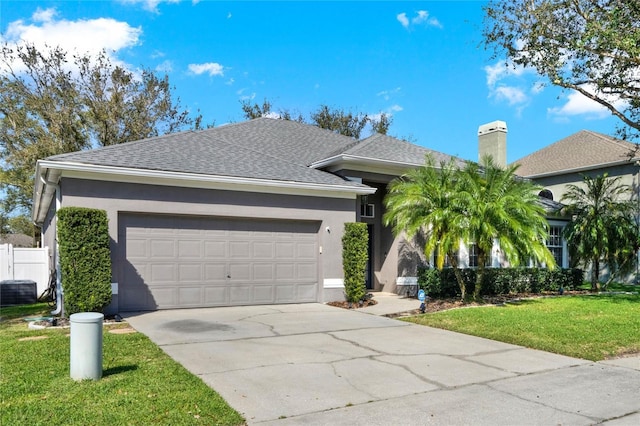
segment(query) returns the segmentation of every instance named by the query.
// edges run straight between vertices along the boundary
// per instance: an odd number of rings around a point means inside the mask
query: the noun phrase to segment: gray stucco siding
[[[323,279],[337,279],[343,277],[342,266],[341,240],[345,222],[355,222],[355,198],[335,198],[295,195],[268,194],[262,193],[138,184],[63,178],[61,185],[63,207],[72,206],[97,208],[105,210],[109,219],[109,230],[112,244],[113,282],[119,282],[122,259],[118,259],[119,247],[118,235],[120,228],[119,217],[128,213],[147,213],[151,215],[170,215],[254,219],[268,219],[320,222],[317,239],[319,251],[318,257],[319,301],[323,301],[322,289]]]

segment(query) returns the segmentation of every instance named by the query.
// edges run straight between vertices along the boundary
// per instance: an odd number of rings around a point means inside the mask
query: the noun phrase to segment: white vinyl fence
[[[41,248],[22,248],[14,247],[10,244],[0,244],[0,281],[5,280],[31,280],[37,282],[37,296],[41,295],[47,287],[49,279],[49,250],[47,247]]]

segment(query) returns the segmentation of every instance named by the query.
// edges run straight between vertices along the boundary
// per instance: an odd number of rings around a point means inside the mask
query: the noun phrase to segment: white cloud
[[[399,112],[403,110],[403,106],[402,108],[400,105],[394,104],[396,105],[392,105],[388,110],[390,113],[395,112]]]
[[[142,32],[140,28],[131,27],[128,23],[109,18],[101,18],[86,20],[69,21],[64,19],[54,20],[56,13],[53,9],[44,10],[38,9],[32,17],[33,24],[28,24],[21,20],[9,23],[5,36],[5,41],[16,44],[23,43],[29,43],[41,48],[45,46],[59,46],[68,51],[74,51],[96,53],[103,49],[117,51],[121,49],[137,45]]]
[[[526,71],[525,67],[519,66],[508,66],[503,62],[499,62],[493,65],[485,66],[484,69],[486,74],[487,82],[488,87],[495,87],[498,82],[509,77],[516,76],[522,76]]]
[[[148,11],[155,13],[159,13],[158,6],[161,3],[178,3],[182,0],[118,0],[122,3],[127,4],[138,5],[138,4],[142,5],[142,8]],[[197,4],[197,2],[193,2],[193,4]]]
[[[396,94],[400,92],[402,87],[398,87],[394,89],[381,91],[376,94],[376,96],[381,97],[385,100],[390,100],[391,96]]]
[[[403,12],[403,13],[398,14],[396,17],[403,27],[408,28],[409,26],[409,21],[406,15],[407,14]]]
[[[573,91],[567,95],[565,104],[560,107],[549,108],[547,113],[562,118],[567,118],[571,116],[583,116],[588,119],[601,119],[609,117],[612,113],[608,109],[577,91]],[[611,103],[618,109],[623,109],[625,106],[625,102],[612,96],[606,97],[605,95],[604,99]],[[581,87],[591,93],[595,92],[594,87],[585,85]]]
[[[172,61],[168,60],[166,60],[156,66],[155,71],[161,73],[169,73],[173,71],[173,65]]]
[[[443,26],[438,19],[430,16],[428,11],[422,10],[416,12],[415,17],[409,19],[405,11],[395,16],[400,23],[403,27],[409,29],[410,26],[430,26],[439,28],[443,28]]]
[[[9,23],[2,41],[12,46],[31,44],[41,51],[58,46],[70,54],[76,53],[94,55],[105,50],[115,64],[124,65],[114,57],[118,51],[138,45],[142,31],[140,27],[132,27],[128,23],[110,18],[82,19],[74,21],[58,18],[58,13],[54,8],[48,9],[37,9],[28,21],[18,20]],[[20,66],[16,64],[16,70],[20,72]]]
[[[39,6],[32,16],[32,20],[35,22],[48,22],[52,20],[57,14],[56,10],[52,8],[42,10]]]
[[[195,64],[188,64],[188,70],[197,75],[207,73],[211,76],[224,76],[224,67],[218,63],[214,63],[210,62],[211,63]]]
[[[523,104],[529,101],[528,97],[523,90],[517,87],[509,86],[500,86],[495,88],[493,95],[497,100],[502,101],[506,101],[510,106]]]

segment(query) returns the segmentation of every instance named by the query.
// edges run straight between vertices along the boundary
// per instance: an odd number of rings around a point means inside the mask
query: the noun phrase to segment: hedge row
[[[569,290],[579,287],[583,282],[583,271],[579,269],[559,269],[551,270],[539,268],[487,268],[484,273],[482,288],[482,295],[491,295],[525,293],[537,293],[549,291]],[[430,297],[453,297],[460,296],[460,289],[452,268],[446,268],[440,271],[432,268],[421,267],[418,271],[418,282],[419,288],[424,290]],[[476,269],[460,269],[466,285],[467,294],[472,294],[475,288],[476,276]]]

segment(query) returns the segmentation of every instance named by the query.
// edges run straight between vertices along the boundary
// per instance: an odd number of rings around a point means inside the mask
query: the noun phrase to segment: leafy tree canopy
[[[146,138],[176,131],[195,123],[196,127],[201,123],[201,116],[193,120],[172,96],[172,89],[167,76],[159,77],[148,69],[135,72],[113,64],[105,51],[93,57],[88,54],[71,54],[58,47],[39,50],[33,45],[12,46],[3,44],[0,51],[0,187],[2,193],[2,211],[5,215],[28,214],[31,208],[35,165],[37,160],[59,154]]]
[[[635,202],[630,200],[633,188],[620,182],[620,177],[610,177],[604,174],[593,177],[584,175],[582,185],[568,185],[567,192],[563,197],[562,201],[567,204],[566,212],[574,218],[565,229],[565,236],[567,240],[572,263],[591,267],[591,278],[592,290],[597,290],[602,261],[606,262],[609,267],[612,279],[620,274],[629,272],[634,266],[639,237],[637,224],[635,220],[636,211]]]
[[[576,91],[605,107],[624,124],[618,130],[623,139],[640,136],[640,3],[636,0],[492,0],[485,8],[484,42],[486,46],[494,50],[494,56],[505,54],[507,65],[533,68],[539,74],[548,78],[551,84]]]
[[[326,105],[322,105],[316,110],[310,114],[310,120],[306,121],[301,113],[293,114],[287,110],[274,111],[272,103],[265,98],[262,105],[248,101],[241,101],[241,106],[243,113],[245,119],[253,119],[263,117],[269,117],[311,124],[315,125],[321,128],[330,130],[342,135],[354,138],[359,139],[363,130],[369,125],[374,133],[386,134],[393,120],[391,116],[385,113],[380,113],[378,118],[371,117],[365,114],[355,113],[341,109],[333,109]]]
[[[505,259],[514,267],[524,263],[531,258],[553,269],[556,265],[553,257],[545,245],[548,227],[543,208],[539,203],[536,194],[540,189],[530,182],[516,177],[517,166],[511,166],[504,169],[496,165],[490,157],[483,158],[481,165],[468,161],[462,169],[452,160],[438,164],[428,155],[424,166],[413,170],[391,182],[385,201],[387,211],[383,218],[385,224],[392,226],[395,233],[405,232],[409,238],[421,231],[428,237],[424,252],[429,257],[434,254],[436,266],[441,270],[446,256],[456,275],[463,300],[466,294],[466,286],[458,268],[455,252],[459,247],[460,242],[475,243],[478,251],[478,268],[473,297],[480,298],[486,261],[490,258],[494,241],[498,241]]]

